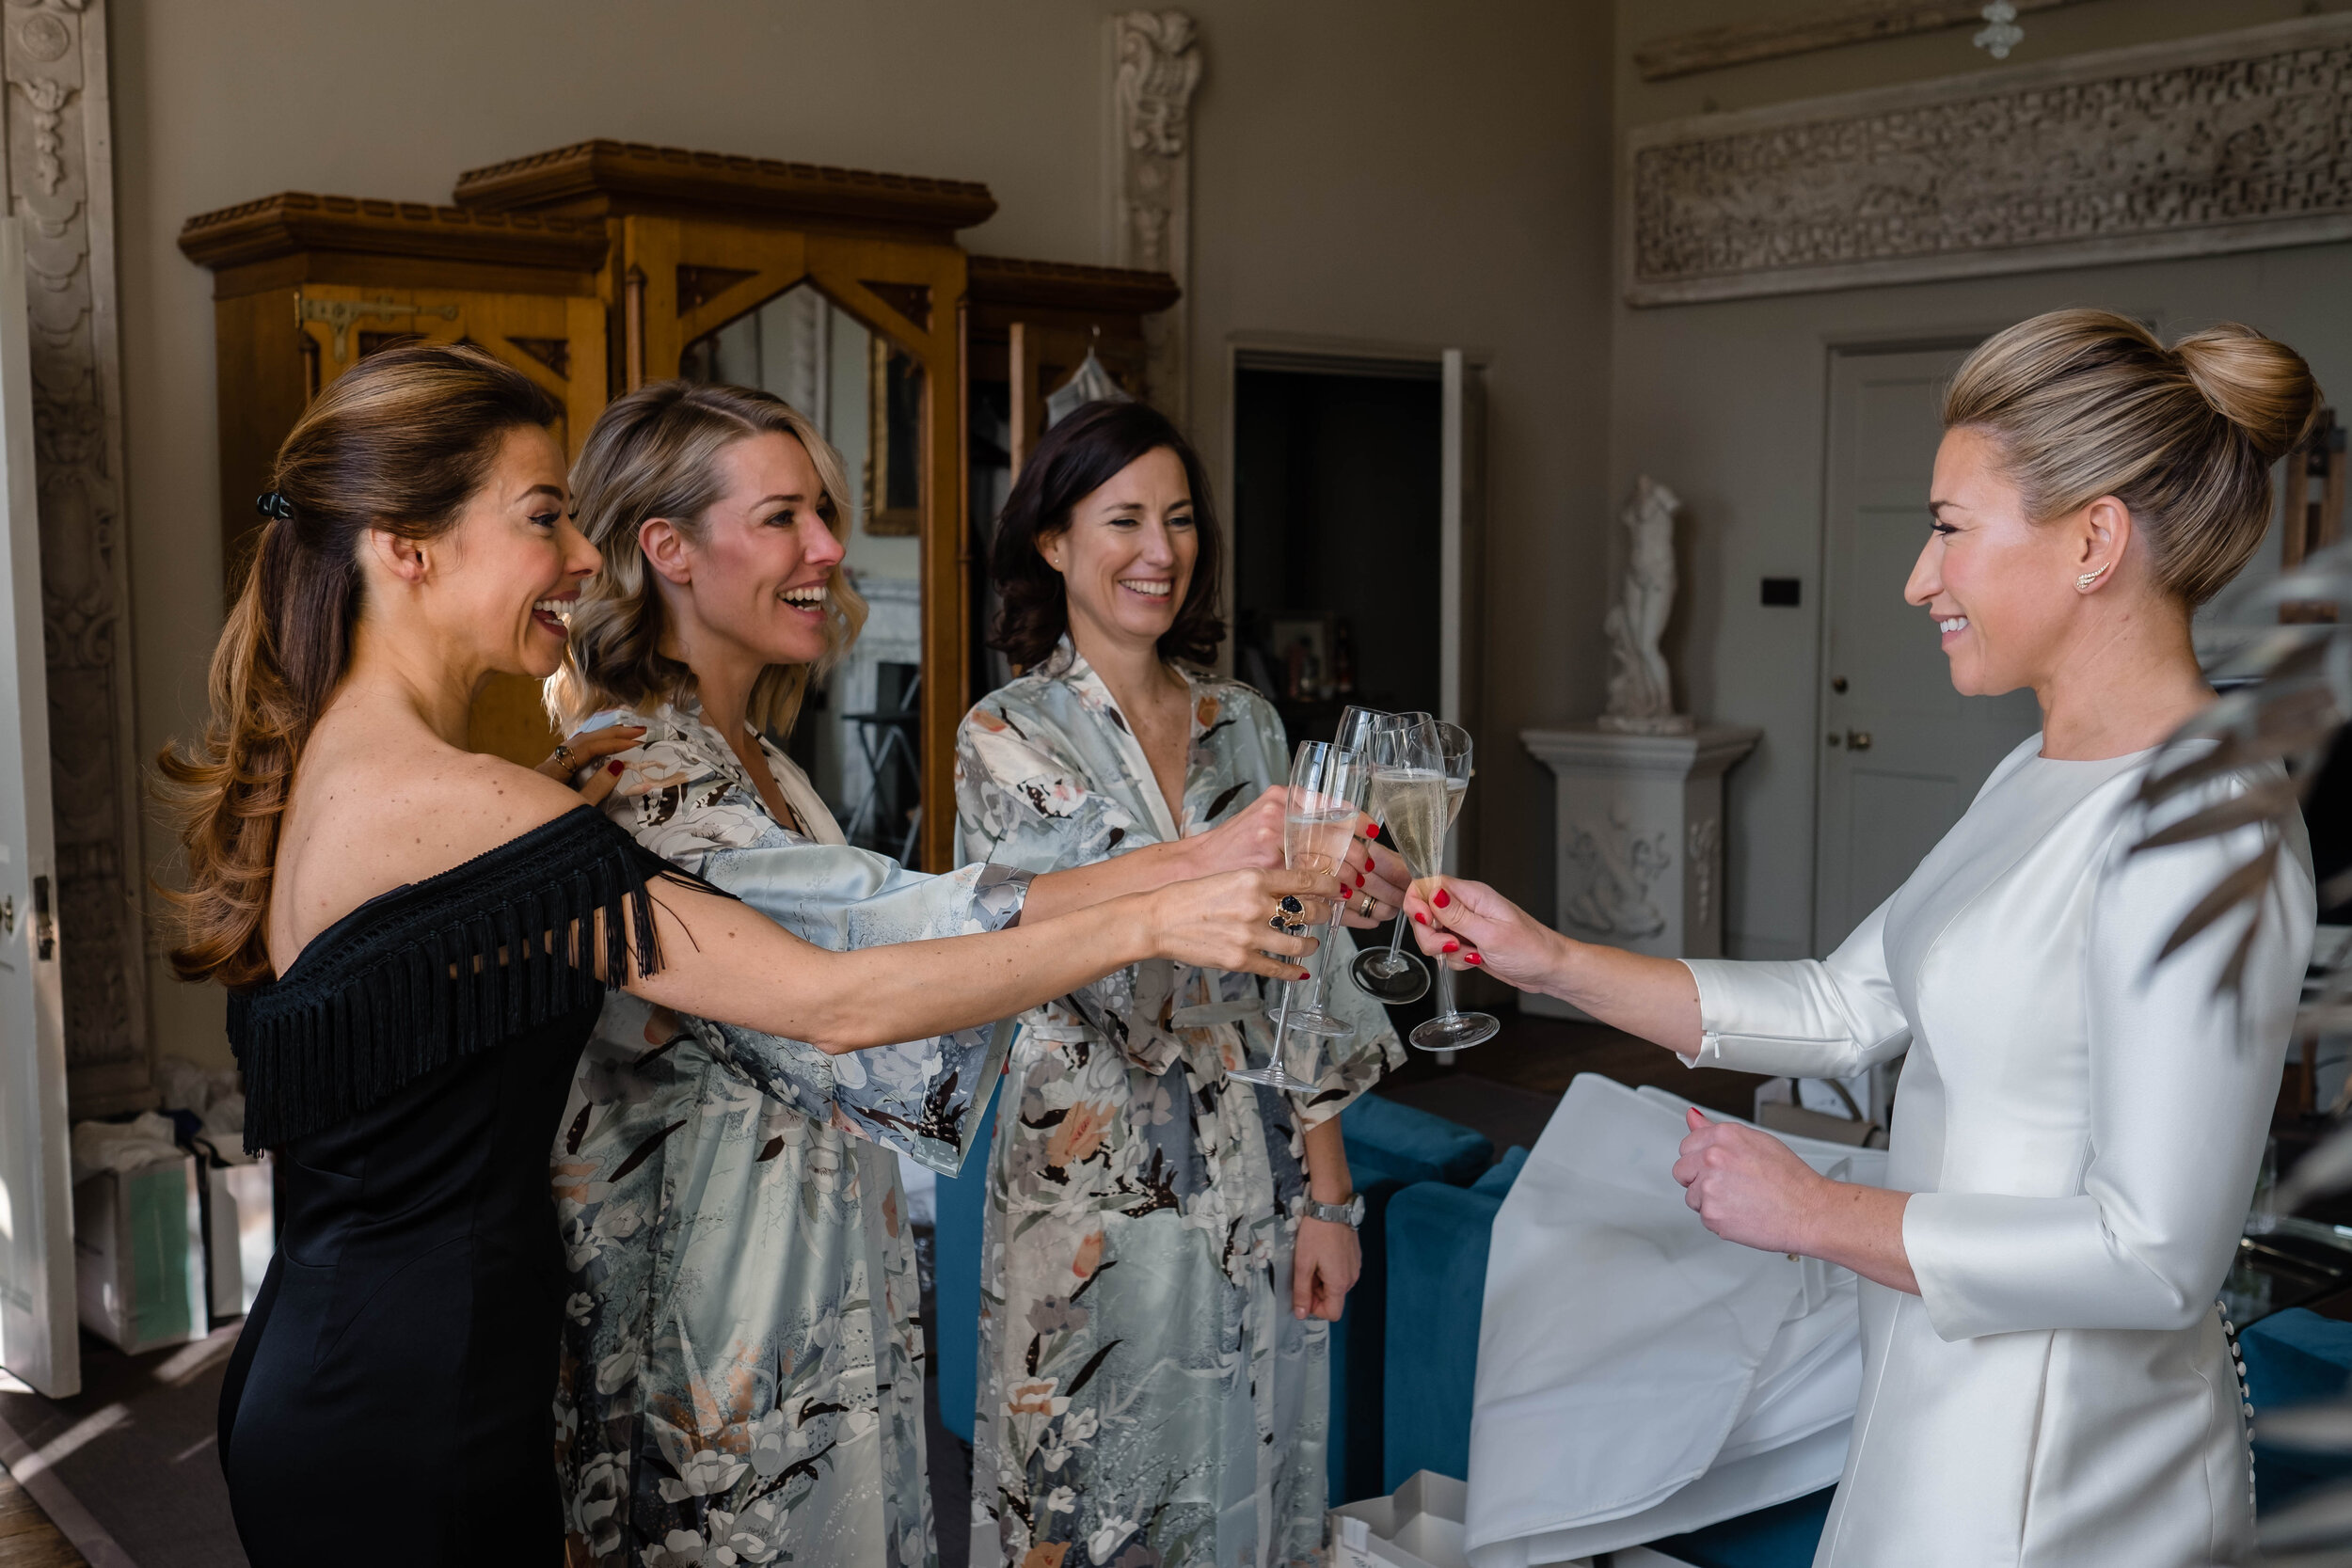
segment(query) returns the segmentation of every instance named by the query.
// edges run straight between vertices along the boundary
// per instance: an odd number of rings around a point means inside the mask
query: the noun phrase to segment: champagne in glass
[[[1346,858],[1361,809],[1368,770],[1358,754],[1323,742],[1304,742],[1298,747],[1290,780],[1284,827],[1285,865],[1290,869],[1335,874]],[[1312,1089],[1323,1039],[1349,1035],[1353,1026],[1323,1006],[1323,983],[1328,973],[1328,951],[1340,907],[1332,903],[1310,982],[1287,982],[1282,1006],[1268,1011],[1277,1028],[1272,1058],[1263,1069],[1247,1067],[1228,1072],[1229,1077],[1300,1092]],[[1302,929],[1303,909],[1290,909],[1286,912],[1298,917],[1288,928]],[[1298,990],[1302,983],[1311,988],[1303,998]]]
[[[1434,1052],[1450,1052],[1483,1044],[1500,1031],[1499,1020],[1482,1012],[1460,1012],[1454,999],[1454,971],[1440,961],[1438,967],[1438,1015],[1417,1026],[1408,1037],[1415,1047]],[[1449,830],[1473,774],[1473,743],[1470,736],[1455,725],[1438,725],[1446,796],[1443,822]],[[1435,875],[1441,867],[1435,859],[1425,872],[1416,866],[1416,875]],[[1441,856],[1443,830],[1439,834],[1439,860]]]
[[[1398,715],[1398,721],[1374,738],[1374,764],[1368,811],[1381,821],[1386,833],[1414,877],[1434,874],[1454,808],[1443,766],[1438,726],[1424,714]],[[1401,1005],[1417,1000],[1429,990],[1429,970],[1419,958],[1403,950],[1404,914],[1401,909],[1387,948],[1373,947],[1358,955],[1350,973],[1366,993],[1388,1005]]]

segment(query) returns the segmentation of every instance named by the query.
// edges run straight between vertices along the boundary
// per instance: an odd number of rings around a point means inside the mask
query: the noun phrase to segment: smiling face
[[[1075,639],[1153,648],[1173,625],[1189,588],[1200,546],[1184,464],[1172,450],[1158,448],[1145,453],[1075,504],[1067,529],[1039,539],[1040,553],[1063,578],[1070,624]]]
[[[560,665],[567,636],[567,623],[582,581],[599,564],[599,555],[569,519],[563,453],[548,431],[520,426],[506,434],[484,484],[463,505],[452,529],[427,545],[431,581],[437,587],[426,609],[437,634],[448,647],[470,649],[476,667],[544,679]]]
[[[639,543],[663,587],[669,620],[664,641],[675,640],[675,656],[700,670],[714,657],[755,667],[815,663],[829,650],[830,592],[845,551],[819,511],[824,485],[805,448],[789,434],[768,432],[733,441],[714,460],[723,487],[691,536],[669,519],[653,519],[640,527]]]
[[[2028,517],[2018,487],[2003,473],[1994,443],[1977,429],[1963,426],[1947,431],[1939,448],[1931,491],[1931,532],[1906,587],[1906,600],[1933,616],[1956,690],[1969,695],[1994,695],[2043,683],[2058,667],[2085,613],[2088,597],[2077,582],[2079,573],[2104,565],[2103,545],[2120,546],[2121,540],[2104,539],[2097,517],[2074,517],[2037,524]],[[2116,504],[2095,501],[2088,514]]]

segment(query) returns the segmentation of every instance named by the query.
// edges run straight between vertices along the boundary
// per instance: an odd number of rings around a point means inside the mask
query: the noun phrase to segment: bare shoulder
[[[377,748],[327,746],[302,760],[279,847],[268,929],[271,951],[281,971],[313,936],[370,898],[453,869],[582,805],[580,797],[558,782],[498,758],[439,745],[409,747],[397,754]]]

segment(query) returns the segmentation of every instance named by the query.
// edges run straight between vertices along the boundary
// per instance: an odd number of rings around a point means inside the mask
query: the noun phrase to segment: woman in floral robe
[[[580,1065],[552,1164],[562,1236],[572,1277],[559,1403],[559,1468],[574,1561],[626,1568],[794,1562],[829,1568],[922,1568],[936,1561],[924,1457],[917,1279],[895,1148],[946,1174],[957,1171],[1005,1056],[1010,1023],[842,1054],[623,1001],[607,1008]],[[571,613],[565,668],[552,685],[555,707],[579,730],[557,758],[613,769],[586,793],[648,848],[712,881],[816,944],[842,950],[986,931],[1251,862],[1235,832],[1118,876],[1078,872],[1055,879],[981,863],[932,878],[850,847],[809,782],[766,737],[788,728],[803,682],[854,637],[864,606],[839,574],[834,498],[847,490],[838,454],[796,413],[765,393],[669,382],[615,400],[590,434],[575,481],[580,524],[605,560]],[[1273,874],[1254,871],[1159,893],[1153,921],[1172,930],[1218,894],[1254,927]]]
[[[922,1437],[922,1338],[914,1253],[894,1147],[953,1175],[977,1125],[975,1099],[1002,1069],[1009,1025],[834,1056],[789,1040],[672,1014],[632,1000],[607,1008],[580,1063],[555,1162],[556,1196],[577,1291],[570,1300],[562,1461],[576,1534],[597,1562],[684,1568],[723,1545],[742,1563],[801,1562],[918,1565],[935,1560]],[[607,712],[590,721],[645,727],[604,808],[646,847],[716,882],[813,942],[842,949],[1001,928],[1020,910],[1027,879],[980,864],[931,878],[851,847],[799,769],[764,739],[758,744],[802,826],[797,832],[770,818],[739,759],[689,698],[648,713]]]
[[[1327,1459],[1329,1325],[1298,1307],[1292,1259],[1308,1185],[1302,1164],[1309,1129],[1332,1117],[1403,1056],[1382,1008],[1342,977],[1330,982],[1329,1004],[1355,1026],[1352,1037],[1333,1042],[1316,1090],[1297,1098],[1225,1076],[1273,1044],[1257,979],[1153,962],[1128,969],[1025,1016],[998,1101],[987,1186],[973,1495],[973,1563],[1031,1568],[1261,1568],[1322,1560]],[[1250,688],[1168,663],[1190,695],[1180,799],[1171,802],[1118,698],[1065,635],[1039,666],[977,705],[961,724],[958,757],[959,856],[1044,872],[1201,832],[1289,774],[1289,745],[1272,705]],[[1104,418],[1134,423],[1155,449],[1185,450],[1141,411]],[[1343,975],[1352,946],[1337,935],[1316,963]],[[1002,594],[1009,541],[1001,522],[995,564]],[[1204,536],[1196,574],[1210,578],[1216,566]],[[1184,500],[1206,499],[1191,462]]]

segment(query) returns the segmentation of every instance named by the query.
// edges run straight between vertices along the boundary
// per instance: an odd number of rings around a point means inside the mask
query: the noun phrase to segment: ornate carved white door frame
[[[8,0],[0,8],[0,72],[6,80],[5,142],[8,210],[24,221],[58,890],[57,915],[72,1114],[78,1118],[150,1102],[139,788],[128,624],[129,590],[122,499],[122,443],[106,0]]]

